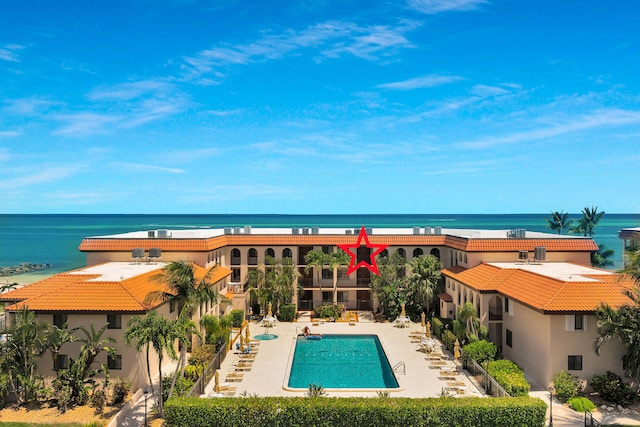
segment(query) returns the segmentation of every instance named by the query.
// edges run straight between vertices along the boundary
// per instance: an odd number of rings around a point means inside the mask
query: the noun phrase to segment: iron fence
[[[466,362],[466,368],[483,388],[486,394],[495,397],[511,397],[498,382],[491,376],[473,359],[468,359]]]
[[[587,427],[601,427],[601,423],[596,420],[593,416],[591,412],[585,411],[584,416],[584,426]]]
[[[227,347],[226,345],[218,350],[213,359],[209,364],[204,370],[202,374],[194,384],[192,388],[189,393],[189,396],[196,397],[204,394],[205,389],[207,385],[211,380],[214,376],[217,369],[219,369],[226,356],[227,352]]]

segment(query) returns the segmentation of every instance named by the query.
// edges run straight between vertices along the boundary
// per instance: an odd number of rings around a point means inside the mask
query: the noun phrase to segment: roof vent
[[[319,233],[319,227],[315,226],[311,228],[311,233],[315,235],[318,235]]]
[[[518,256],[518,260],[522,262],[527,262],[528,260],[528,251],[524,251],[520,250]]]
[[[521,229],[515,229],[515,238],[519,239],[523,239],[526,238],[526,229],[519,228]]]
[[[242,231],[241,227],[235,227],[233,228],[234,234],[241,234],[242,232]]]
[[[534,260],[537,261],[545,261],[546,259],[546,247],[542,246],[536,246],[534,249]]]
[[[432,228],[429,226],[425,226],[424,229],[424,234],[428,235],[432,234]]]
[[[245,225],[244,228],[244,234],[251,234],[252,228],[253,227],[249,225]]]
[[[232,228],[230,227],[224,227],[224,233],[225,235],[229,235],[232,234]]]
[[[292,228],[292,234],[294,235],[298,235],[300,233],[300,229],[296,227]]]
[[[310,230],[310,228],[308,227],[303,227],[302,230],[302,234],[307,235],[309,234]]]
[[[349,235],[353,234],[353,230],[350,229],[346,229],[345,232],[345,234]]]
[[[153,239],[155,238],[155,232],[156,234],[155,230],[149,230],[147,233],[148,238]]]
[[[161,258],[161,249],[159,248],[150,248],[149,251],[149,261],[157,260],[157,259]]]
[[[442,228],[441,226],[438,226],[434,227],[434,234],[437,235],[441,235],[442,233]]]
[[[367,235],[371,235],[372,233],[372,228],[365,228],[365,231]]]
[[[160,238],[167,238],[171,237],[171,235],[168,230],[164,229],[158,229],[157,232],[157,237]]]
[[[143,248],[133,248],[132,251],[132,259],[135,261],[140,261],[144,258],[145,254],[145,249]]]
[[[418,226],[414,226],[413,229],[413,234],[415,235],[419,235],[420,233],[420,227]]]

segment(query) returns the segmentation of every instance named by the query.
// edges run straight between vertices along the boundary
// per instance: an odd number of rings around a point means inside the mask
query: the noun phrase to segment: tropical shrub
[[[296,307],[295,304],[288,304],[284,305],[281,305],[279,309],[279,320],[288,322],[292,322],[295,318],[296,311]]]
[[[442,321],[439,318],[435,317],[431,320],[431,323],[433,330],[434,335],[440,337],[443,329],[443,325]]]
[[[104,411],[104,407],[107,401],[107,397],[105,392],[103,388],[95,388],[92,393],[89,399],[89,405],[94,408],[97,414],[102,414]]]
[[[185,365],[184,376],[184,377],[190,380],[195,383],[202,374],[204,371],[204,366],[200,364],[198,365],[194,365],[190,364],[186,366]]]
[[[450,330],[446,329],[442,334],[441,339],[447,349],[451,352],[453,352],[454,348],[455,342],[457,339],[456,335],[452,332]]]
[[[215,345],[211,344],[206,344],[193,349],[193,350],[188,361],[189,365],[202,366],[207,366],[214,358],[216,353],[216,349]]]
[[[568,400],[569,406],[577,412],[585,413],[586,411],[591,412],[596,406],[592,401],[585,397],[574,397]]]
[[[479,340],[464,346],[463,351],[466,359],[472,359],[480,363],[487,361],[491,361],[495,359],[497,348],[494,343],[483,340]]]
[[[572,375],[565,371],[561,370],[553,376],[552,380],[554,389],[556,394],[560,400],[565,401],[575,397],[581,396],[583,389],[581,380],[576,376]]]
[[[4,373],[0,373],[0,408],[4,407],[6,403],[6,398],[9,392],[10,379],[9,375]]]
[[[244,310],[238,309],[234,310],[233,309],[230,313],[232,326],[235,328],[239,328],[241,327],[244,320]]]
[[[184,397],[188,395],[194,384],[194,382],[187,378],[183,377],[177,377],[175,385],[172,397],[173,396],[178,397]],[[164,402],[166,402],[168,398],[169,391],[174,377],[170,375],[163,378],[162,397]]]
[[[314,318],[331,318],[338,319],[342,314],[342,305],[325,304],[323,305],[314,307]]]
[[[310,397],[321,397],[326,396],[326,392],[324,388],[320,385],[314,384],[309,384],[309,387],[307,392],[307,396]]]
[[[437,427],[469,427],[486,426],[541,427],[545,424],[546,404],[540,399],[528,397],[514,398],[469,398],[461,399],[439,398],[396,398],[392,399],[352,398],[333,398],[311,399],[303,397],[264,397],[253,399],[223,398],[214,399],[184,398],[171,399],[165,406],[165,420],[167,427],[180,427],[226,425],[246,425],[275,426],[293,425],[304,426],[336,426],[365,427],[388,426]]]
[[[524,373],[514,362],[504,359],[502,360],[492,361],[487,364],[487,373],[493,377],[504,389],[511,397],[525,396],[530,392],[530,384],[525,380]]]
[[[115,405],[123,402],[129,393],[131,385],[127,378],[120,377],[115,379],[112,388],[112,403]]]
[[[625,383],[620,376],[608,370],[605,375],[597,375],[593,377],[590,383],[592,388],[604,399],[610,402],[624,406],[627,406],[634,402],[638,396],[631,388],[629,384]]]

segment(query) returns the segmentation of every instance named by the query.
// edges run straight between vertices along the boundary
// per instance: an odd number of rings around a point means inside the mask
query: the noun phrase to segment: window
[[[235,248],[231,251],[231,265],[240,265],[241,263],[241,254],[239,249]]]
[[[514,346],[513,345],[512,338],[512,331],[508,329],[506,329],[506,345],[510,347]]]
[[[504,302],[505,304],[505,311],[506,313],[510,313],[511,309],[510,302],[509,298],[505,298]]]
[[[568,370],[582,370],[582,355],[571,355],[569,356],[568,357]]]
[[[250,248],[248,252],[248,264],[251,265],[257,265],[258,263],[258,253],[256,249],[254,248]]]
[[[332,302],[332,292],[330,291],[322,291],[322,298],[323,302]]]
[[[337,301],[340,302],[348,302],[349,300],[348,296],[349,296],[347,291],[338,291],[337,294]]]
[[[69,359],[68,355],[64,354],[58,354],[54,365],[54,370],[58,371],[59,370],[64,369],[68,369],[69,367]]]
[[[468,260],[467,253],[464,253],[464,263],[467,264],[468,262]]]
[[[323,268],[322,271],[322,279],[331,279],[332,277],[332,271],[331,269]]]
[[[265,251],[265,259],[267,258],[271,258],[275,259],[275,253],[274,249],[270,248],[267,248]]]
[[[584,328],[583,320],[584,316],[582,315],[575,315],[574,318],[574,330],[583,330]]]
[[[110,354],[108,357],[108,368],[111,370],[121,370],[122,368],[122,355],[116,355],[113,358]]]
[[[290,261],[292,258],[292,253],[291,249],[287,248],[285,248],[282,252],[282,257],[283,261],[288,258]]]
[[[109,323],[108,328],[109,329],[121,329],[122,327],[121,321],[122,322],[120,314],[108,314],[107,317],[107,322]]]
[[[440,253],[439,249],[435,248],[434,248],[430,251],[430,255],[432,255],[434,256],[440,260]]]
[[[327,254],[331,254],[332,252],[332,247],[330,246],[322,246],[322,253]]]
[[[66,313],[55,313],[57,314],[53,314],[53,324],[59,328],[63,328],[65,323],[68,321],[68,317]]]
[[[171,313],[175,312],[176,308],[176,301],[174,299],[170,299],[169,302],[169,307],[170,313]]]
[[[231,277],[231,281],[234,282],[240,282],[241,279],[240,268],[232,268],[231,270],[232,272]]]
[[[406,259],[406,253],[405,249],[401,248],[398,248],[396,251],[396,252],[398,255],[399,256]]]
[[[420,248],[415,248],[413,252],[413,258],[415,258],[419,257],[423,255],[423,250]]]

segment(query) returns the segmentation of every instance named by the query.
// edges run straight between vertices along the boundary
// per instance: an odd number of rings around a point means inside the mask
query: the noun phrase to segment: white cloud
[[[484,98],[497,96],[510,94],[511,92],[501,87],[483,85],[479,84],[474,86],[470,91],[471,94],[477,96]]]
[[[92,90],[89,94],[89,99],[95,101],[99,100],[120,101],[127,101],[145,96],[160,97],[164,97],[174,90],[173,84],[158,80],[140,80],[142,81],[128,82],[110,86],[102,86]]]
[[[419,12],[427,14],[434,14],[449,11],[468,11],[477,9],[479,5],[486,4],[488,0],[408,0],[407,3],[410,8]]]
[[[122,117],[115,115],[102,114],[83,112],[81,113],[58,115],[53,118],[66,124],[52,133],[58,135],[86,135],[106,133],[111,126],[122,120]]]
[[[11,62],[21,62],[18,55],[18,51],[24,49],[24,46],[15,44],[8,44],[0,47],[0,60],[3,60]]]
[[[377,88],[396,90],[408,90],[440,86],[462,80],[465,78],[458,76],[453,76],[432,74],[427,76],[413,78],[403,81],[387,83],[378,85]]]
[[[49,168],[39,168],[36,172],[31,171],[12,178],[0,181],[0,189],[7,189],[11,190],[17,188],[30,186],[45,183],[49,184],[53,181],[58,181],[76,173],[77,173],[78,169],[69,167],[51,167]]]
[[[60,105],[61,103],[36,97],[31,97],[29,98],[21,98],[6,100],[5,105],[2,109],[2,112],[9,114],[24,115],[32,115],[41,113],[56,105]]]
[[[200,148],[202,149],[182,150],[172,151],[163,155],[172,160],[172,162],[179,163],[186,163],[194,161],[200,161],[206,158],[215,157],[220,153],[220,150],[215,148]]]
[[[123,162],[119,162],[112,165],[119,171],[126,172],[162,172],[176,174],[182,174],[187,172],[183,169],[166,167],[146,164],[132,163]]]
[[[399,48],[414,47],[403,34],[416,28],[418,24],[413,22],[402,22],[394,26],[375,25],[371,26],[361,26],[351,22],[329,21],[310,26],[300,31],[289,29],[278,34],[265,33],[257,41],[245,44],[221,45],[204,50],[193,56],[183,58],[182,70],[183,74],[182,79],[203,84],[218,84],[224,77],[228,66],[241,65],[268,60],[276,60],[301,49],[310,48],[318,49],[321,58],[336,58],[345,53],[369,60],[375,60],[382,56],[388,56]]]
[[[17,131],[0,131],[0,139],[7,138],[13,138],[17,137],[21,135],[21,132]]]
[[[603,127],[612,126],[620,126],[635,123],[640,123],[640,112],[616,109],[601,109],[581,116],[558,123],[525,131],[512,133],[501,137],[486,137],[475,140],[456,143],[455,147],[466,149],[485,149],[500,145],[513,144],[524,142],[544,139],[581,131]],[[548,121],[552,122],[557,121],[550,115]]]

